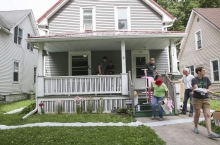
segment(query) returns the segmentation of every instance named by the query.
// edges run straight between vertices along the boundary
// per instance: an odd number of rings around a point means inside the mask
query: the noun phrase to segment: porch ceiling
[[[149,49],[151,50],[156,49],[163,49],[170,45],[170,40],[178,41],[187,35],[185,33],[177,32],[154,32],[152,31],[148,32],[146,31],[136,32],[131,31],[133,32],[107,32],[103,33],[100,32],[82,33],[67,34],[53,35],[37,37],[28,38],[26,41],[36,45],[40,43],[44,43],[44,49],[50,52],[54,52],[77,51],[98,51],[109,50],[120,50],[121,48],[121,41],[125,41],[125,46],[126,50]]]

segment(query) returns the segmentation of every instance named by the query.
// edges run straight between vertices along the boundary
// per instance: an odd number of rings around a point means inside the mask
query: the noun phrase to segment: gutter
[[[0,26],[0,30],[2,30],[7,33],[9,34],[13,34],[11,32],[3,27]]]
[[[172,24],[163,26],[162,29],[163,32],[164,30],[164,28],[172,27],[174,22],[175,22],[176,18],[174,18],[172,22]],[[166,30],[167,32],[167,29]]]
[[[70,37],[72,36],[67,37],[63,36],[64,37],[47,37],[35,38],[31,38],[25,39],[26,41],[30,43],[41,42],[52,42],[61,41],[78,40],[85,40],[104,39],[118,39],[135,38],[165,38],[163,37],[170,38],[180,38],[185,37],[188,35],[184,33],[177,33],[175,34],[153,34],[137,35],[122,35],[114,36],[116,35],[108,36],[96,36],[92,35],[90,36],[86,35],[84,36],[80,36]]]

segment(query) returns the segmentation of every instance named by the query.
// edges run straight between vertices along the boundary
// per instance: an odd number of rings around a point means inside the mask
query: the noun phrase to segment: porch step
[[[151,117],[152,115],[152,110],[143,110],[139,111],[135,111],[135,117]],[[172,113],[168,114],[163,113],[163,116],[177,116],[179,115],[175,115],[175,113],[173,109]],[[158,110],[156,110],[156,114],[158,115]]]

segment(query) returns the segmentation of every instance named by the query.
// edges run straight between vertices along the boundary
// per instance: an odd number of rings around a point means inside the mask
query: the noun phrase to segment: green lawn
[[[0,106],[0,113],[5,113],[19,108],[28,106],[29,105],[33,102],[35,101],[33,100],[22,100],[24,101],[15,102],[7,104],[1,105]]]
[[[214,100],[210,100],[210,108],[213,110],[220,110],[220,101]]]
[[[3,115],[5,114],[0,114],[0,124],[5,125],[19,125],[31,123],[46,122],[58,122],[63,123],[82,122],[82,123],[89,122],[121,122],[126,123],[133,122],[136,120],[132,117],[128,116],[117,115],[111,114],[64,114],[60,115],[54,114],[46,114],[42,115],[36,114],[32,115],[27,118],[23,120],[21,118],[25,115],[17,114],[9,114]]]
[[[135,127],[127,127],[122,127],[41,127],[23,128],[7,130],[0,130],[0,134],[5,134],[0,136],[1,144],[6,145],[40,145],[38,144],[45,145],[164,145],[166,144],[163,140],[159,138],[151,128],[143,126]]]
[[[215,126],[214,122],[213,121],[212,119],[212,125],[211,123],[212,131],[218,134],[220,134],[220,127],[219,126]],[[205,122],[206,121],[201,121],[199,124],[205,127],[206,127]]]

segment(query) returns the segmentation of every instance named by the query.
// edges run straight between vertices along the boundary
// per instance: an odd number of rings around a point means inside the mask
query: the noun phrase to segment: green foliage
[[[127,114],[128,113],[128,109],[126,108],[121,108],[117,110],[117,113],[121,114],[122,113]]]
[[[20,113],[21,114],[26,114],[30,112],[35,109],[36,105],[36,102],[32,102],[32,103],[23,109]]]
[[[177,18],[173,26],[169,28],[169,30],[174,31],[184,31],[186,27],[188,21],[192,10],[194,8],[219,8],[220,6],[220,0],[183,0],[179,2],[176,0],[157,0],[156,2],[159,4],[171,14],[175,17]]]
[[[56,145],[114,145],[165,145],[166,143],[161,139],[156,134],[150,127],[141,126],[137,127],[115,126],[108,126],[104,127],[39,127],[23,128],[7,130],[1,130],[0,133],[5,135],[0,135],[1,144],[8,145],[37,145],[41,144]]]
[[[126,115],[126,116],[119,115],[113,114],[63,114],[59,115],[55,114],[46,114],[44,115],[34,114],[23,120],[20,119],[25,115],[23,114],[0,114],[0,124],[3,125],[19,125],[31,123],[48,122],[58,122],[63,123],[80,122],[84,123],[89,122],[122,122],[127,123],[131,122],[136,121],[132,116],[132,118]]]

